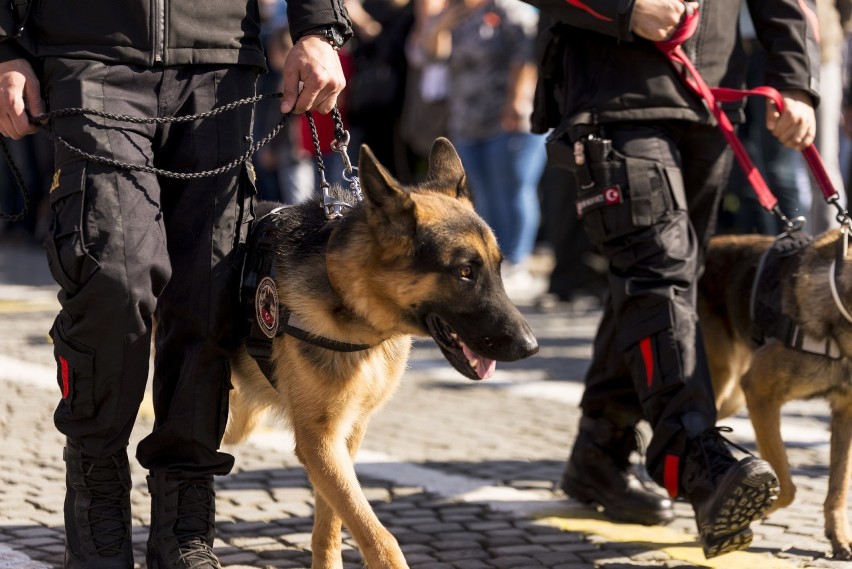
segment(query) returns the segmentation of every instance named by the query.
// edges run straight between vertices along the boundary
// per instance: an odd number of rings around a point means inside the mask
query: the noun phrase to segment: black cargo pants
[[[126,447],[148,378],[153,319],[156,327],[153,395],[156,418],[154,430],[138,446],[137,457],[144,468],[199,474],[227,474],[234,458],[218,451],[227,416],[230,373],[228,358],[236,343],[232,289],[235,276],[235,247],[245,236],[250,217],[254,185],[243,167],[212,177],[182,181],[118,168],[82,159],[56,143],[56,169],[50,192],[52,219],[45,245],[52,274],[61,287],[61,310],[51,330],[62,397],[55,412],[55,424],[62,433],[79,441],[87,455],[108,456]],[[197,114],[228,102],[253,95],[257,69],[237,66],[192,66],[173,68],[148,68],[63,59],[47,59],[42,84],[49,110],[77,107],[143,117]],[[252,109],[247,105],[213,118],[185,123],[157,125],[118,123],[103,118],[74,116],[53,120],[54,133],[93,155],[170,170],[194,172],[215,168],[243,154],[250,143]]]
[[[611,141],[611,151],[603,157],[587,150],[585,174],[576,163],[571,168],[587,186],[578,193],[578,204],[587,234],[608,260],[609,295],[602,320],[594,342],[594,352],[581,405],[586,416],[619,415],[618,421],[648,419],[654,432],[646,457],[649,471],[658,482],[677,465],[687,438],[715,425],[716,411],[696,310],[696,285],[701,273],[707,242],[715,228],[716,214],[733,158],[717,127],[678,121],[609,124],[595,129],[579,129],[571,142],[587,134]]]

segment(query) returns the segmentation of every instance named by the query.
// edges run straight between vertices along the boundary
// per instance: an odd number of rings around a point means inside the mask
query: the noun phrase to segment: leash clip
[[[348,147],[350,139],[349,131],[344,129],[341,135],[330,143],[331,149],[341,155],[344,166],[342,176],[345,181],[349,182],[349,190],[356,202],[363,201],[357,167],[352,165],[348,153]]]

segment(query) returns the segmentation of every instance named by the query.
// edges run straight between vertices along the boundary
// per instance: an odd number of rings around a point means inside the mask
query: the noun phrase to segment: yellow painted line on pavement
[[[59,309],[60,305],[56,299],[36,299],[32,300],[16,299],[0,299],[0,313],[21,313],[30,312],[55,311]]]
[[[660,551],[677,560],[689,562],[701,567],[716,569],[753,569],[757,566],[761,569],[795,569],[800,566],[777,558],[768,553],[754,553],[746,551],[731,552],[712,559],[706,559],[696,537],[681,531],[660,526],[649,526],[621,523],[615,523],[602,519],[586,517],[579,513],[575,516],[571,514],[565,516],[540,518],[540,522],[560,528],[564,531],[577,532],[599,536],[611,542],[628,543],[635,543],[650,550]]]

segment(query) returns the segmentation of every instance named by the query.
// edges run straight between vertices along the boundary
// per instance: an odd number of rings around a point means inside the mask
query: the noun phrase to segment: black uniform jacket
[[[711,122],[712,117],[699,98],[685,86],[676,69],[652,42],[634,35],[629,27],[635,0],[526,0],[541,9],[545,26],[540,39],[542,58],[533,128],[540,133],[552,127],[562,132],[574,124],[597,124],[617,121],[675,119]],[[759,40],[768,53],[764,83],[780,90],[799,89],[810,93],[816,105],[819,60],[816,18],[811,0],[746,0]],[[699,28],[684,45],[685,51],[710,86],[743,87],[745,56],[739,35],[740,0],[701,0]],[[739,113],[734,112],[731,119],[737,120]]]
[[[0,41],[0,62],[21,55],[81,58],[117,63],[147,66],[197,64],[244,64],[265,68],[265,58],[260,39],[260,14],[257,0],[10,0],[0,6]],[[346,38],[352,35],[351,24],[344,6],[344,0],[293,0],[288,3],[288,20],[294,40],[298,40],[307,30],[328,25],[336,25]]]

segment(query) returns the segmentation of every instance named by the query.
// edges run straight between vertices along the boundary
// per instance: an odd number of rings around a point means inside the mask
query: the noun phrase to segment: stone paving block
[[[540,553],[548,552],[549,550],[545,546],[534,544],[524,544],[520,545],[512,545],[496,547],[493,547],[491,551],[495,555],[501,556],[505,555],[510,556],[514,555],[531,556]]]
[[[534,558],[545,566],[549,567],[551,566],[568,562],[579,562],[581,561],[580,557],[575,554],[557,551],[549,551],[547,552],[537,553],[533,554]]]
[[[409,554],[405,553],[405,558],[409,566],[428,563],[432,563],[436,561],[436,556],[425,553],[413,553]]]
[[[431,546],[433,550],[446,551],[458,549],[481,548],[479,541],[474,539],[470,539],[466,540],[441,540],[433,542]]]
[[[470,559],[464,559],[453,562],[453,567],[456,569],[492,569],[493,565],[489,564],[486,560]]]
[[[400,545],[417,544],[430,544],[434,541],[434,537],[428,534],[416,532],[408,532],[400,535],[395,535]]]
[[[483,521],[474,521],[463,523],[468,530],[476,532],[484,532],[508,529],[512,527],[510,520],[498,520],[494,521],[488,520]]]
[[[441,561],[453,563],[460,560],[481,559],[487,559],[491,557],[490,552],[488,552],[479,547],[471,547],[473,548],[457,549],[442,551],[435,551],[434,557]]]
[[[502,569],[515,569],[523,566],[542,567],[534,559],[524,556],[503,556],[499,557],[493,558],[488,561],[495,567]]]

